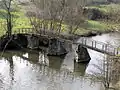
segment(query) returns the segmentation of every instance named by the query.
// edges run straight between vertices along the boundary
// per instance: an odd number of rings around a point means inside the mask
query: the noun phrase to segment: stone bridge
[[[119,47],[117,47],[113,46],[108,43],[105,43],[98,41],[93,40],[86,37],[81,37],[79,41],[77,42],[73,41],[74,38],[77,38],[72,35],[68,35],[61,33],[63,34],[55,32],[55,30],[52,31],[48,30],[41,30],[38,32],[37,33],[34,29],[28,28],[29,29],[24,28],[26,29],[20,29],[16,32],[14,32],[14,34],[18,33],[31,34],[39,35],[44,36],[50,38],[48,39],[56,38],[60,41],[63,42],[72,43],[73,44],[82,45],[83,47],[91,49],[105,54],[112,55],[116,55],[120,54],[120,52]]]
[[[53,55],[57,56],[59,55],[63,55],[67,53],[72,51],[73,46],[71,45],[77,45],[77,48],[73,48],[75,49],[73,50],[76,54],[75,55],[75,59],[78,60],[78,59],[82,61],[82,62],[85,61],[89,61],[90,59],[89,52],[88,54],[87,48],[100,52],[106,54],[115,56],[119,54],[120,54],[119,49],[119,48],[112,46],[112,45],[101,42],[86,38],[87,37],[80,37],[80,40],[78,42],[73,40],[74,39],[72,35],[67,35],[62,33],[54,32],[56,31],[44,30],[36,31],[35,29],[31,28],[24,28],[22,29],[18,29],[18,30],[13,32],[12,37],[12,39],[11,39],[14,44],[15,45],[10,45],[8,46],[13,46],[13,49],[16,45],[20,46],[25,47],[32,49],[41,49],[41,46],[46,47],[44,46],[48,47],[48,55]],[[2,45],[1,44],[0,42],[0,47],[4,47],[6,43]],[[8,42],[8,39],[7,40]]]

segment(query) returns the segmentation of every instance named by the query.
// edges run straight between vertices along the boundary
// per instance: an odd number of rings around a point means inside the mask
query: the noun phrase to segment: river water
[[[73,52],[68,53],[65,57],[61,57],[47,56],[45,52],[41,51],[40,52],[34,51],[6,51],[4,54],[0,53],[1,56],[2,54],[2,57],[0,57],[0,90],[103,90],[101,83],[99,82],[92,81],[88,76],[87,78],[87,74],[91,73],[91,71],[93,71],[97,72],[97,69],[92,65],[94,64],[98,65],[99,64],[99,60],[103,59],[103,57],[104,55],[98,52],[91,50],[88,49],[89,53],[91,57],[91,61],[87,64],[86,63],[82,64],[75,63],[73,59]],[[108,42],[112,44],[112,45],[119,46],[120,44],[120,34],[116,33],[112,33],[108,34],[104,34],[100,36],[98,36],[92,37],[92,39],[104,42]]]

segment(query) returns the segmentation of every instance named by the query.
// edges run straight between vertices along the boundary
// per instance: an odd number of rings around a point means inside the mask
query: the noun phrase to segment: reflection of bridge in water
[[[87,64],[80,64],[73,62],[74,66],[73,64],[73,67],[71,66],[73,69],[73,71],[66,68],[67,66],[67,64],[65,68],[63,65],[64,59],[63,57],[59,57],[47,56],[48,55],[43,52],[35,52],[37,51],[33,52],[35,51],[27,52],[14,52],[14,50],[11,54],[11,52],[5,52],[5,54],[1,57],[4,58],[6,60],[8,60],[10,64],[10,72],[12,72],[12,75],[10,75],[14,77],[14,60],[16,60],[20,62],[18,63],[23,63],[27,66],[31,66],[32,64],[32,67],[36,70],[37,70],[39,66],[39,69],[40,71],[43,76],[52,77],[54,77],[54,75],[58,78],[69,79],[67,80],[71,79],[71,80],[75,78],[75,77],[79,77],[84,76],[86,68],[87,68]],[[42,63],[41,61],[46,61],[46,63]],[[42,56],[44,57],[41,57]]]
[[[54,31],[46,30],[40,30],[39,32],[34,30],[35,29],[29,28],[22,28],[24,29],[20,29],[17,31],[13,32],[13,34],[29,34],[40,35],[48,37],[50,39],[51,38],[55,38],[56,37],[61,41],[65,42],[66,41],[72,44],[82,45],[83,47],[87,48],[100,52],[110,55],[115,55],[113,56],[120,54],[119,48],[117,47],[115,47],[109,44],[104,43],[99,41],[94,41],[96,40],[89,39],[85,37],[81,37],[79,40],[79,42],[75,42],[70,40],[70,39],[72,36],[73,35],[69,35],[67,36],[66,34],[62,34],[57,32],[56,33],[54,29]]]
[[[1,58],[0,56],[0,60],[1,60],[5,61],[6,67],[3,69],[5,73],[6,71],[9,72],[2,75],[10,78],[8,78],[8,81],[11,81],[8,83],[12,88],[14,85],[18,85],[17,87],[18,87],[22,88],[19,85],[21,85],[21,81],[23,86],[24,85],[27,85],[25,84],[22,83],[28,83],[27,86],[31,85],[31,83],[35,83],[36,86],[36,82],[40,87],[40,85],[45,83],[46,84],[51,88],[53,88],[50,86],[54,86],[55,90],[58,90],[58,86],[59,88],[61,90],[63,89],[61,89],[64,85],[65,84],[69,84],[71,85],[75,83],[77,79],[78,80],[80,81],[79,85],[81,85],[87,81],[83,79],[88,77],[86,77],[84,76],[87,65],[82,66],[77,63],[74,63],[74,70],[72,71],[66,68],[64,68],[62,67],[64,60],[64,58],[55,57],[51,57],[51,56],[47,58],[49,61],[48,64],[41,64],[40,62],[42,58],[44,57],[40,58],[42,54],[45,57],[46,57],[43,52],[39,52],[33,51],[29,52],[25,51],[13,51],[8,52],[10,51],[6,52],[5,52]],[[57,61],[57,67],[55,64]],[[66,89],[69,90],[71,89]],[[4,88],[4,85],[3,86]]]

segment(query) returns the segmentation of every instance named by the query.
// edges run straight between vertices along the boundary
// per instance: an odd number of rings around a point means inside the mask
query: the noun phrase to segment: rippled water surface
[[[34,51],[6,51],[0,58],[0,90],[103,90],[103,89],[100,83],[96,82],[94,82],[86,76],[91,70],[98,71],[91,65],[94,64],[98,64],[98,60],[103,59],[102,56],[104,55],[100,53],[92,50],[88,50],[90,54],[91,58],[91,61],[87,64],[78,64],[73,61],[73,55],[75,55],[71,52],[69,53],[64,57],[59,57],[47,56],[45,52],[41,51],[40,52]],[[120,41],[119,39],[120,35],[116,34],[105,34],[105,35],[93,37],[93,39],[94,39],[106,42],[110,42],[114,45],[119,45]],[[1,52],[0,54],[1,56]]]
[[[61,58],[55,57],[47,57],[45,54],[37,52],[21,52],[23,51],[18,52],[12,51],[13,52],[8,51],[7,52],[6,51],[1,59],[0,57],[0,90],[87,90],[89,87],[89,90],[99,90],[99,84],[97,83],[92,85],[90,80],[88,78],[84,77],[86,68],[87,67],[86,64],[84,64],[78,65],[78,64],[71,61],[73,63],[68,63],[68,66],[67,63],[68,61],[64,59],[63,58],[62,56]],[[47,62],[40,61],[43,59],[47,60],[45,61]]]

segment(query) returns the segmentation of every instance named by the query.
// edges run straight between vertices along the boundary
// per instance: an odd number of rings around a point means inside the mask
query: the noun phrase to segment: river
[[[45,52],[41,51],[42,52],[32,51],[6,51],[0,58],[0,90],[103,90],[101,83],[92,81],[89,77],[85,76],[93,71],[97,72],[97,70],[94,66],[93,68],[93,64],[99,65],[99,61],[102,59],[104,55],[98,52],[91,50],[88,49],[91,59],[89,63],[87,64],[79,64],[74,62],[73,59],[73,54],[72,52],[68,53],[65,57],[61,57],[47,56]],[[111,33],[109,34],[105,34],[98,36],[92,37],[92,39],[107,43],[108,42],[112,44],[112,45],[119,46],[120,44],[120,34],[116,33]],[[2,54],[1,52],[0,55]]]

